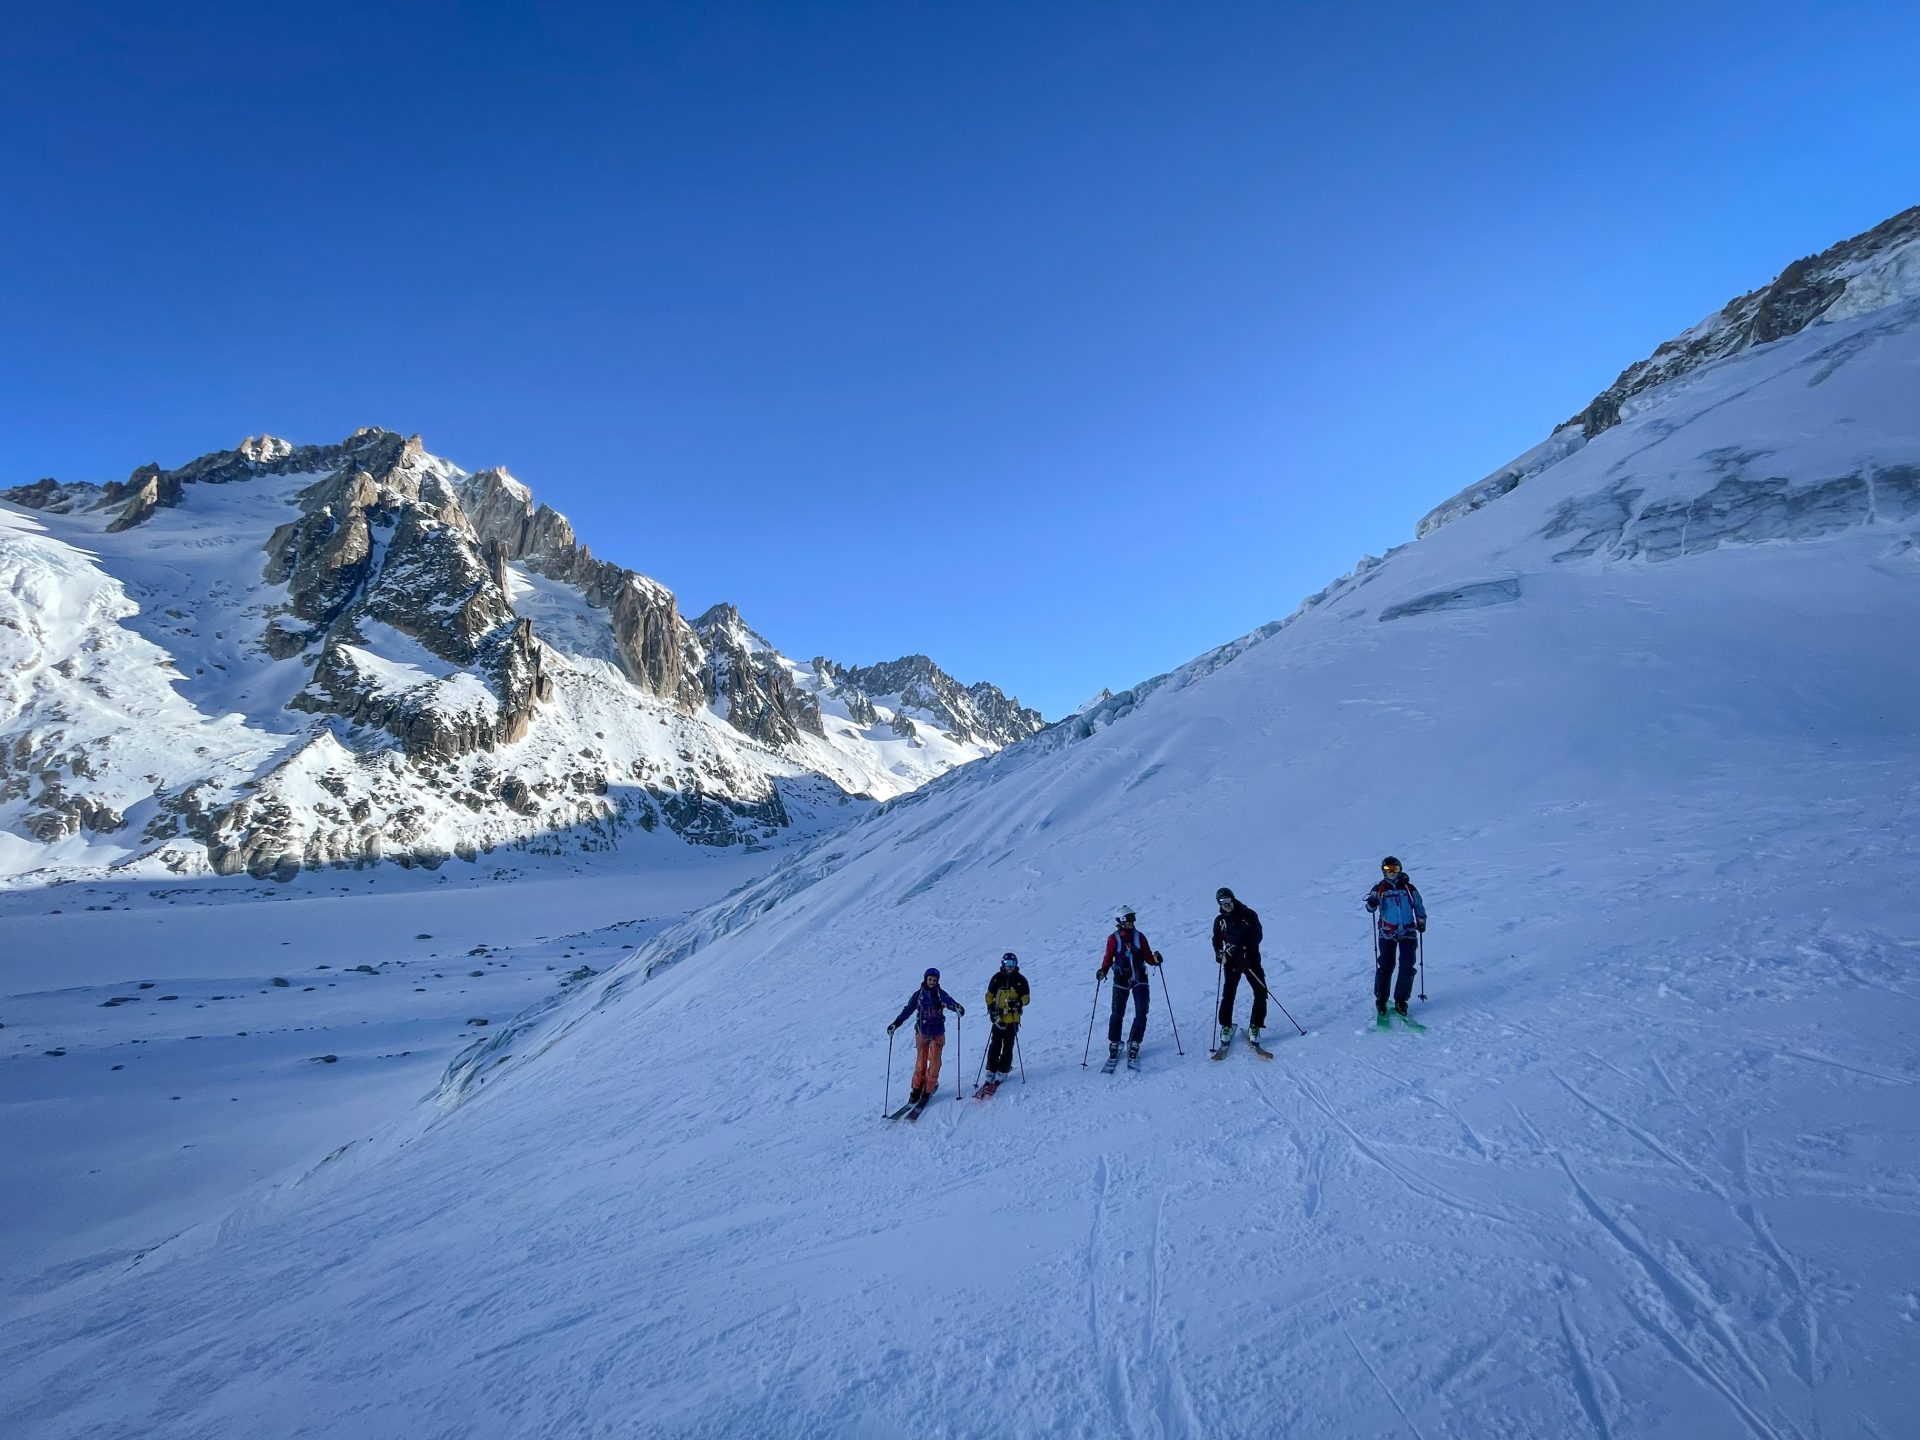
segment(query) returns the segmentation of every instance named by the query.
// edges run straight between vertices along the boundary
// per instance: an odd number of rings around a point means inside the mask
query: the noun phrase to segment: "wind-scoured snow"
[[[1920,536],[1920,305],[1907,302],[1748,350],[1639,397],[1631,415],[1509,492],[1327,588],[1289,618],[898,800],[647,942],[625,963],[475,1044],[414,1116],[232,1215],[19,1306],[0,1341],[0,1426],[32,1435],[969,1436],[1875,1437],[1907,1432],[1920,1298],[1920,990],[1910,880],[1920,853]],[[1262,912],[1273,996],[1273,1059],[1205,1059],[1216,974],[1205,939],[1222,883]],[[1423,1035],[1373,1030],[1365,892],[1385,851],[1403,857],[1429,904]],[[1093,967],[1119,902],[1165,955],[1140,1075],[1083,1069],[1106,1024]],[[883,1032],[928,963],[969,1009],[951,1028],[942,1098],[914,1125],[877,1119],[903,1093],[910,1047]],[[1017,1079],[985,1104],[950,1099],[980,1062],[982,989],[1003,949],[1019,951],[1034,989]]]

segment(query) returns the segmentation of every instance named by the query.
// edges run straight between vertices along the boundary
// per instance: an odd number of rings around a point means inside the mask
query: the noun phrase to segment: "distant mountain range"
[[[170,470],[151,463],[108,485],[43,480],[0,492],[0,876],[202,871],[287,876],[302,867],[386,858],[431,864],[506,844],[597,849],[643,833],[709,844],[765,843],[838,821],[850,806],[887,799],[1043,728],[1043,717],[986,683],[964,686],[923,655],[867,667],[785,658],[724,604],[688,623],[666,586],[590,553],[567,521],[501,468],[468,473],[395,432],[364,428],[336,445],[298,445],[266,436]]]

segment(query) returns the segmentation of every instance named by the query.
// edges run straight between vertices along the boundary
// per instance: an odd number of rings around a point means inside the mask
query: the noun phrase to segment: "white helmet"
[[[1123,904],[1115,908],[1114,915],[1116,923],[1125,920],[1129,920],[1135,918],[1135,911],[1132,906]]]

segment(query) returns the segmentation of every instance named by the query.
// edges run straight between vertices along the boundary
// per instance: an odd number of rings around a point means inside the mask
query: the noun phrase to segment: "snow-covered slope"
[[[1656,391],[1722,359],[1800,332],[1807,327],[1835,323],[1920,298],[1920,205],[1904,211],[1872,229],[1791,264],[1768,285],[1737,298],[1621,373],[1614,383],[1537,446],[1439,505],[1419,522],[1416,532],[1422,536],[1502,495],[1559,462],[1634,412],[1641,394]]]
[[[32,1434],[250,1436],[296,1415],[306,1434],[409,1435],[1895,1436],[1910,1428],[1912,1333],[1920,1317],[1916,940],[1906,896],[1920,844],[1920,646],[1920,321],[1910,300],[1724,357],[1641,395],[1631,414],[1520,486],[1335,584],[1292,617],[900,799],[643,947],[628,963],[469,1050],[429,1108],[231,1218],[23,1306],[0,1339],[0,1423]],[[1036,995],[1022,1034],[1025,1079],[984,1104],[941,1102],[915,1125],[879,1123],[889,1021],[928,962],[970,1009],[949,1045],[947,1092],[979,1063],[981,989],[1003,949],[1021,952]],[[1308,1034],[1273,1015],[1274,1061],[1204,1058],[1215,976],[1204,939],[1221,883],[1263,912],[1271,988]],[[1373,1032],[1362,894],[1385,850],[1405,858],[1430,905],[1423,1034]],[[1099,944],[1122,901],[1167,957],[1141,1075],[1082,1070]]]
[[[432,865],[506,843],[557,851],[601,848],[658,828],[707,844],[765,843],[807,834],[1041,728],[1041,718],[984,683],[964,691],[923,657],[910,658],[934,680],[923,705],[872,700],[823,661],[798,667],[762,641],[741,651],[726,626],[695,630],[659,583],[591,556],[565,521],[501,469],[470,475],[398,435],[367,429],[332,447],[254,439],[171,472],[145,465],[123,484],[18,486],[0,504],[0,881],[208,871],[285,878],[301,868],[389,857]]]

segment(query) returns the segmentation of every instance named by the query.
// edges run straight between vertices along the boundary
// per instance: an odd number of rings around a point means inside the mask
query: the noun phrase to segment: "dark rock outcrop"
[[[705,646],[706,658],[700,677],[705,694],[737,730],[775,748],[794,743],[802,730],[822,734],[818,697],[801,692],[774,648],[747,627],[735,607],[724,602],[708,609],[692,625]]]
[[[1849,276],[1874,257],[1920,237],[1920,206],[1913,207],[1857,236],[1788,265],[1770,284],[1734,299],[1715,315],[1681,336],[1660,345],[1651,356],[1631,366],[1566,425],[1578,425],[1589,439],[1619,423],[1622,405],[1642,391],[1660,385],[1713,360],[1798,333],[1826,313],[1846,290]]]

